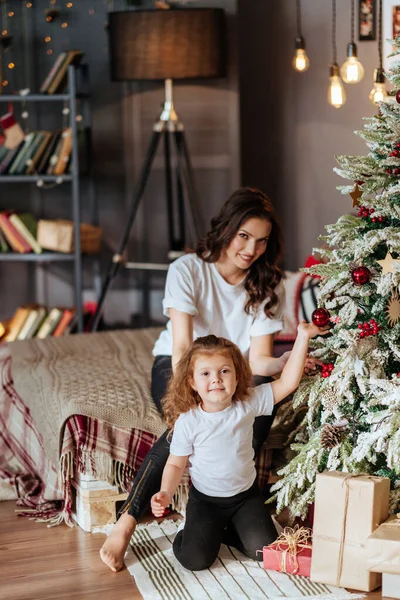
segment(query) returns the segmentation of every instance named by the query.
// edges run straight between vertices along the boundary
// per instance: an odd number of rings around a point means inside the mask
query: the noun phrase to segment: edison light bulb
[[[374,79],[374,86],[369,95],[369,100],[375,105],[383,101],[387,98],[387,92],[385,86],[385,79],[384,75],[383,70],[379,68],[376,71]]]
[[[387,96],[387,93],[385,88],[385,84],[374,82],[374,86],[369,95],[369,97],[370,101],[374,104],[378,104],[380,102],[384,101]]]
[[[364,69],[362,65],[359,61],[357,57],[357,48],[355,43],[349,43],[347,47],[347,57],[340,70],[341,76],[345,83],[358,83],[363,78],[364,74]]]
[[[339,69],[337,63],[330,66],[330,81],[328,91],[328,103],[337,108],[341,107],[346,101],[346,97],[344,87],[342,83],[341,79],[339,75]]]
[[[305,39],[301,36],[296,37],[295,46],[296,50],[295,55],[292,62],[292,65],[294,69],[300,72],[306,71],[309,67],[309,60],[305,48]]]

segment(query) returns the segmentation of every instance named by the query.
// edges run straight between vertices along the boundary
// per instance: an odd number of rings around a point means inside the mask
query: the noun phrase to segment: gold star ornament
[[[388,273],[394,273],[395,271],[395,264],[399,265],[400,267],[400,260],[395,259],[391,256],[390,252],[388,252],[384,260],[378,260],[377,262],[381,265],[382,269],[382,274],[384,275]]]
[[[359,200],[362,196],[362,193],[359,188],[358,184],[355,184],[354,190],[350,193],[350,195],[352,199],[352,208],[354,208],[357,206],[359,206]]]

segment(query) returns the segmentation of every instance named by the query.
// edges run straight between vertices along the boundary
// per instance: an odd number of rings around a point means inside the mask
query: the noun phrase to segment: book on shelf
[[[59,176],[64,174],[66,170],[69,159],[71,155],[72,149],[72,128],[68,128],[63,131],[61,138],[61,142],[59,150],[57,163],[55,165],[53,171],[53,175]]]
[[[27,156],[32,145],[34,141],[35,136],[35,132],[31,132],[26,135],[21,147],[16,155],[8,169],[8,175],[16,175],[21,173],[26,164]]]
[[[2,253],[6,253],[11,251],[11,248],[3,232],[0,227],[0,252]]]
[[[50,310],[40,327],[36,334],[35,338],[43,339],[51,335],[57,326],[63,314],[63,310],[55,307]]]
[[[70,159],[72,151],[72,132],[70,128],[66,128],[62,131],[58,130],[54,132],[46,131],[33,131],[27,134],[24,140],[16,149],[4,151],[4,145],[0,147],[0,174],[7,175],[31,175],[35,174],[62,175],[66,172]]]
[[[37,221],[34,216],[30,213],[24,213],[20,214],[14,213],[9,216],[9,221],[26,241],[30,246],[33,251],[37,254],[42,253],[42,248],[37,240],[37,229],[38,225]]]
[[[57,57],[54,64],[53,65],[46,77],[40,88],[40,93],[47,93],[48,87],[57,72],[61,67],[62,64],[66,57],[67,53],[68,52],[61,52]]]
[[[17,309],[10,321],[7,330],[6,334],[2,341],[10,342],[16,340],[21,329],[23,325],[27,318],[30,311],[31,310],[29,306],[22,306]]]
[[[5,146],[4,143],[0,146],[0,165],[1,163],[7,155],[9,151]]]
[[[16,157],[17,156],[24,145],[24,140],[18,147],[11,150],[8,150],[7,153],[1,161],[0,164],[0,174],[4,174],[8,172],[8,170]]]
[[[36,304],[29,304],[17,308],[12,318],[1,323],[0,332],[1,342],[11,342],[17,340],[25,340],[34,338],[43,339],[50,336],[59,337],[71,333],[76,323],[76,318],[77,312],[75,308],[66,308],[56,307],[48,309],[44,306]]]
[[[10,213],[2,212],[0,215],[0,228],[2,231],[13,251],[20,253],[28,253],[32,251],[32,247],[30,245],[26,240],[19,232],[10,221]]]
[[[78,65],[85,53],[79,50],[66,50],[57,57],[55,62],[40,88],[40,92],[50,94],[60,93],[64,90],[67,80],[68,67],[71,65]]]
[[[27,161],[27,166],[25,170],[25,174],[30,175],[35,173],[37,167],[39,162],[45,151],[50,141],[52,136],[52,132],[48,131],[41,131],[41,140],[40,137],[36,146],[30,154],[29,158]]]
[[[58,142],[61,136],[62,132],[61,130],[56,130],[58,131],[52,132],[51,137],[48,142],[37,166],[36,171],[41,174],[46,173],[51,158],[55,152]]]
[[[53,337],[59,337],[69,332],[73,324],[74,320],[76,316],[76,309],[64,309],[63,313],[61,317],[52,334]]]
[[[42,145],[44,137],[44,132],[38,131],[33,133],[33,138],[31,143],[24,153],[23,159],[17,170],[15,174],[22,175],[27,174],[28,169],[32,166],[33,160],[32,161],[33,156],[37,153],[40,146]]]
[[[45,318],[47,314],[46,309],[42,306],[38,306],[36,307],[32,307],[29,311],[27,317],[20,330],[16,338],[19,340],[31,339],[35,334],[38,330]]]

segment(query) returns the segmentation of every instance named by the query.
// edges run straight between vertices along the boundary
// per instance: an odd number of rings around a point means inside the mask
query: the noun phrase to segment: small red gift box
[[[263,560],[264,568],[294,575],[298,575],[310,577],[312,549],[311,543],[307,543],[310,537],[310,531],[303,527],[294,529],[286,528],[276,541],[268,546],[263,546]]]

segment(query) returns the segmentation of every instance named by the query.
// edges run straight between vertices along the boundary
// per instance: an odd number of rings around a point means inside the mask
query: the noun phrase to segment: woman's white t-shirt
[[[250,399],[233,402],[224,410],[212,413],[206,412],[199,406],[180,415],[175,424],[170,449],[170,453],[176,456],[189,456],[189,473],[193,484],[197,490],[209,496],[229,497],[249,489],[255,481],[256,473],[252,443],[254,418],[261,415],[269,415],[273,412],[274,400],[271,384],[263,384],[253,389]]]
[[[236,344],[244,355],[248,356],[251,341],[251,337],[259,336],[276,333],[283,328],[282,318],[284,302],[284,286],[281,282],[275,290],[279,298],[279,304],[275,311],[274,319],[267,317],[264,312],[265,301],[261,303],[257,310],[250,311],[250,315],[245,312],[248,296],[243,282],[233,285],[229,284],[220,274],[217,269],[215,263],[207,263],[194,253],[190,253],[178,259],[170,265],[167,276],[163,306],[163,314],[168,317],[170,307],[193,316],[193,339],[211,334],[228,339]],[[153,350],[153,356],[165,355],[172,356],[172,328],[170,320],[166,328],[161,334],[156,343]]]

